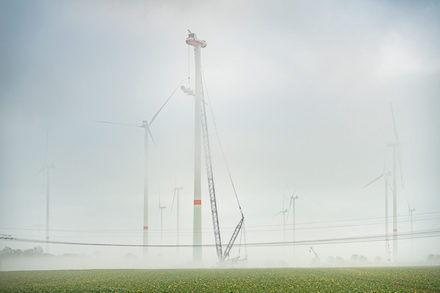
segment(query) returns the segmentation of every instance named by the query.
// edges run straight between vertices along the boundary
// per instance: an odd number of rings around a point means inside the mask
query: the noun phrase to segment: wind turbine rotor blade
[[[287,210],[287,221],[289,220],[289,216],[291,213],[292,208],[293,210],[293,203],[294,199],[292,195],[290,198],[289,206]]]
[[[404,186],[403,174],[402,167],[401,156],[400,145],[397,145],[397,161],[398,161],[400,177],[402,186],[403,188]]]
[[[148,134],[150,137],[153,144],[157,144],[155,142],[155,140],[150,129],[150,127],[147,127],[147,130]]]
[[[35,174],[36,175],[38,175],[44,172],[47,168],[47,166],[44,166],[40,168]]]
[[[172,212],[174,204],[176,193],[176,189],[174,189],[172,202],[170,210]]]
[[[162,110],[168,103],[174,95],[177,90],[180,86],[179,84],[172,92],[170,96],[168,97],[164,103],[153,116],[150,121],[149,124],[150,125],[151,125]]]
[[[393,128],[395,139],[396,140],[395,143],[398,144],[399,142],[399,137],[398,135],[396,123],[393,109],[393,105],[392,104],[390,105],[391,109],[392,118]]]
[[[401,161],[400,142],[398,133],[397,128],[395,117],[393,109],[393,105],[392,104],[390,105],[391,109],[392,119],[393,125],[393,129],[395,138],[395,142],[397,150],[397,157],[399,168],[401,182],[402,186],[404,186],[403,179],[402,165]]]
[[[369,186],[371,185],[382,178],[384,175],[384,173],[382,174],[368,183],[361,188],[364,189]]]
[[[94,120],[95,123],[98,123],[109,124],[122,126],[131,127],[139,127],[139,125],[128,123],[114,122],[110,121]]]
[[[49,137],[48,130],[46,130],[46,142],[44,156],[44,164],[47,165],[48,163],[48,155],[49,141]]]

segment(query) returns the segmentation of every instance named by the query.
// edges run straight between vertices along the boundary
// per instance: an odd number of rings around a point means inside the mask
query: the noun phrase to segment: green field
[[[92,270],[0,272],[0,292],[440,292],[440,267],[407,267],[403,268],[351,268],[307,269],[206,269],[158,270]]]

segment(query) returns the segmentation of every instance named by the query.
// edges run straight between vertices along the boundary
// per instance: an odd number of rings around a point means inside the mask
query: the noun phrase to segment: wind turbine
[[[54,164],[53,163],[49,163],[48,155],[48,151],[49,139],[48,133],[46,133],[46,144],[44,160],[44,165],[42,170],[43,172],[44,169],[46,182],[45,182],[46,204],[46,225],[45,230],[46,248],[46,252],[48,252],[49,245],[48,243],[50,239],[49,237],[50,223],[50,173],[51,169],[55,168]]]
[[[143,224],[143,253],[144,257],[147,253],[148,245],[148,239],[149,221],[148,212],[149,208],[148,203],[148,156],[149,142],[150,138],[154,144],[154,139],[151,132],[151,126],[159,114],[168,103],[175,93],[179,86],[177,86],[172,92],[171,94],[161,106],[152,117],[150,121],[146,120],[143,120],[141,125],[132,124],[128,123],[124,123],[105,121],[94,121],[100,123],[113,124],[123,126],[135,127],[139,127],[144,129],[144,188],[144,201]]]
[[[289,209],[289,211],[292,210],[292,220],[293,228],[292,233],[293,239],[292,237],[293,245],[293,253],[295,249],[295,219],[296,215],[295,206],[296,201],[299,197],[292,194],[290,198]],[[288,213],[287,218],[289,215]]]
[[[411,250],[413,247],[413,214],[416,210],[415,208],[411,208],[409,202],[408,204],[408,208],[410,220],[410,225],[411,241]]]
[[[288,213],[288,209],[285,208],[285,200],[283,196],[283,201],[282,210],[277,213],[276,215],[280,215],[280,214],[282,215],[283,229],[283,240],[285,240],[286,221],[286,216]]]
[[[166,206],[161,205],[160,192],[159,194],[159,201],[160,217],[160,243],[163,244],[163,210],[166,209]]]
[[[171,211],[172,211],[174,204],[175,198],[177,198],[176,203],[176,207],[177,213],[176,217],[177,225],[177,233],[176,244],[179,245],[180,243],[180,196],[179,192],[184,188],[182,187],[175,187],[173,190],[173,198],[171,207]],[[178,247],[177,248],[178,250]]]
[[[373,184],[379,180],[383,178],[384,180],[384,190],[385,210],[385,253],[386,259],[390,260],[389,259],[389,243],[388,230],[389,232],[388,225],[388,188],[389,184],[388,182],[390,175],[391,177],[391,173],[385,169],[385,165],[382,174],[381,174],[377,177],[365,185],[364,184],[363,189]]]
[[[314,263],[316,264],[320,262],[320,258],[319,256],[313,247],[311,247],[313,246],[309,247],[309,253],[313,253],[314,257],[313,262]]]
[[[395,263],[397,261],[398,253],[398,248],[397,231],[398,233],[397,224],[397,164],[399,163],[400,174],[402,185],[403,183],[403,179],[401,162],[400,157],[400,142],[397,130],[393,108],[392,104],[390,104],[391,109],[394,137],[394,142],[388,145],[393,149],[393,259]]]

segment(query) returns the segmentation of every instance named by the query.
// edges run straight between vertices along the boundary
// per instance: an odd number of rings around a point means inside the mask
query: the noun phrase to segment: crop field
[[[204,269],[160,270],[89,270],[0,272],[0,292],[440,292],[440,267],[404,267],[400,268],[358,268],[282,269]]]

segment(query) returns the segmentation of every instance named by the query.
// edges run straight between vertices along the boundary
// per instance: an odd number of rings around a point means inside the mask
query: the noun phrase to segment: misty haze
[[[195,1],[13,1],[0,2],[0,292],[96,291],[101,292],[163,291],[264,292],[354,292],[353,281],[361,292],[440,292],[440,116],[440,2],[431,0],[413,1]]]

